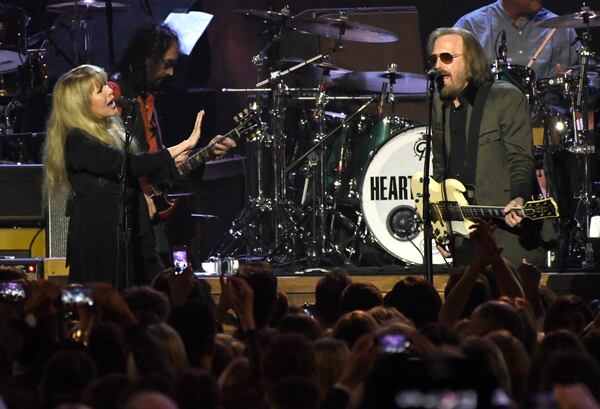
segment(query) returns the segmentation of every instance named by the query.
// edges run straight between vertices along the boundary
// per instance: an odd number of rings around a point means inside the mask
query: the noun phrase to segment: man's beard
[[[452,99],[457,97],[465,88],[468,83],[468,77],[464,74],[455,74],[452,78],[452,82],[447,84],[443,83],[440,89],[440,96],[444,99]]]

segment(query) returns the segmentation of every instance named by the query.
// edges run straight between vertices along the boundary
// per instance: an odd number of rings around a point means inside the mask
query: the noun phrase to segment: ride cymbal
[[[577,12],[540,21],[534,24],[535,26],[545,28],[567,28],[580,29],[587,28],[588,26],[585,21],[585,17],[587,16],[589,23],[589,27],[596,27],[600,27],[600,11],[584,10]]]
[[[385,43],[398,41],[398,37],[390,31],[385,29],[349,20],[344,16],[339,18],[319,18],[315,19],[307,18],[297,18],[289,22],[287,28],[307,34],[313,34],[328,38],[339,39],[346,41],[350,41],[372,43]]]

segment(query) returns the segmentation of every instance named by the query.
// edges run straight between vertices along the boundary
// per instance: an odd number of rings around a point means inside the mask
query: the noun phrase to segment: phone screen
[[[403,353],[407,351],[411,344],[407,337],[401,334],[389,334],[387,335],[383,335],[379,337],[379,343],[380,345],[386,353]]]
[[[91,288],[83,287],[68,287],[63,290],[61,296],[61,300],[63,304],[68,306],[73,305],[84,305],[93,306],[94,302],[92,298]]]
[[[25,293],[25,288],[22,282],[15,281],[10,281],[6,282],[0,282],[0,298],[16,301],[18,301],[25,298],[26,294]]]
[[[175,274],[179,274],[185,270],[188,266],[188,262],[187,249],[185,248],[174,248],[172,252],[173,266]]]

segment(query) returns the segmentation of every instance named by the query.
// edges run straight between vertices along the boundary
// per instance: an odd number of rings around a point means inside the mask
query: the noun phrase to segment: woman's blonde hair
[[[58,80],[54,88],[51,113],[47,125],[47,134],[44,149],[45,181],[44,186],[46,193],[57,193],[71,190],[67,178],[64,148],[67,134],[73,129],[78,129],[88,136],[111,146],[118,148],[122,147],[119,142],[120,136],[115,138],[115,133],[121,134],[123,127],[119,117],[101,118],[94,114],[91,109],[90,100],[92,93],[106,85],[107,81],[107,74],[102,68],[92,65],[81,65],[62,75]]]

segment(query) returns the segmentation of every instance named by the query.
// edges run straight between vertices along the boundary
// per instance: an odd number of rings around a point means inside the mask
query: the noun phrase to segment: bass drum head
[[[361,203],[363,216],[367,226],[379,245],[392,255],[408,263],[415,264],[423,264],[424,240],[422,221],[416,212],[415,203],[411,193],[411,178],[414,173],[423,170],[423,159],[425,151],[425,141],[426,127],[418,126],[401,132],[384,144],[373,156],[365,172],[361,192]],[[446,263],[437,250],[433,241],[433,264],[442,265]]]

